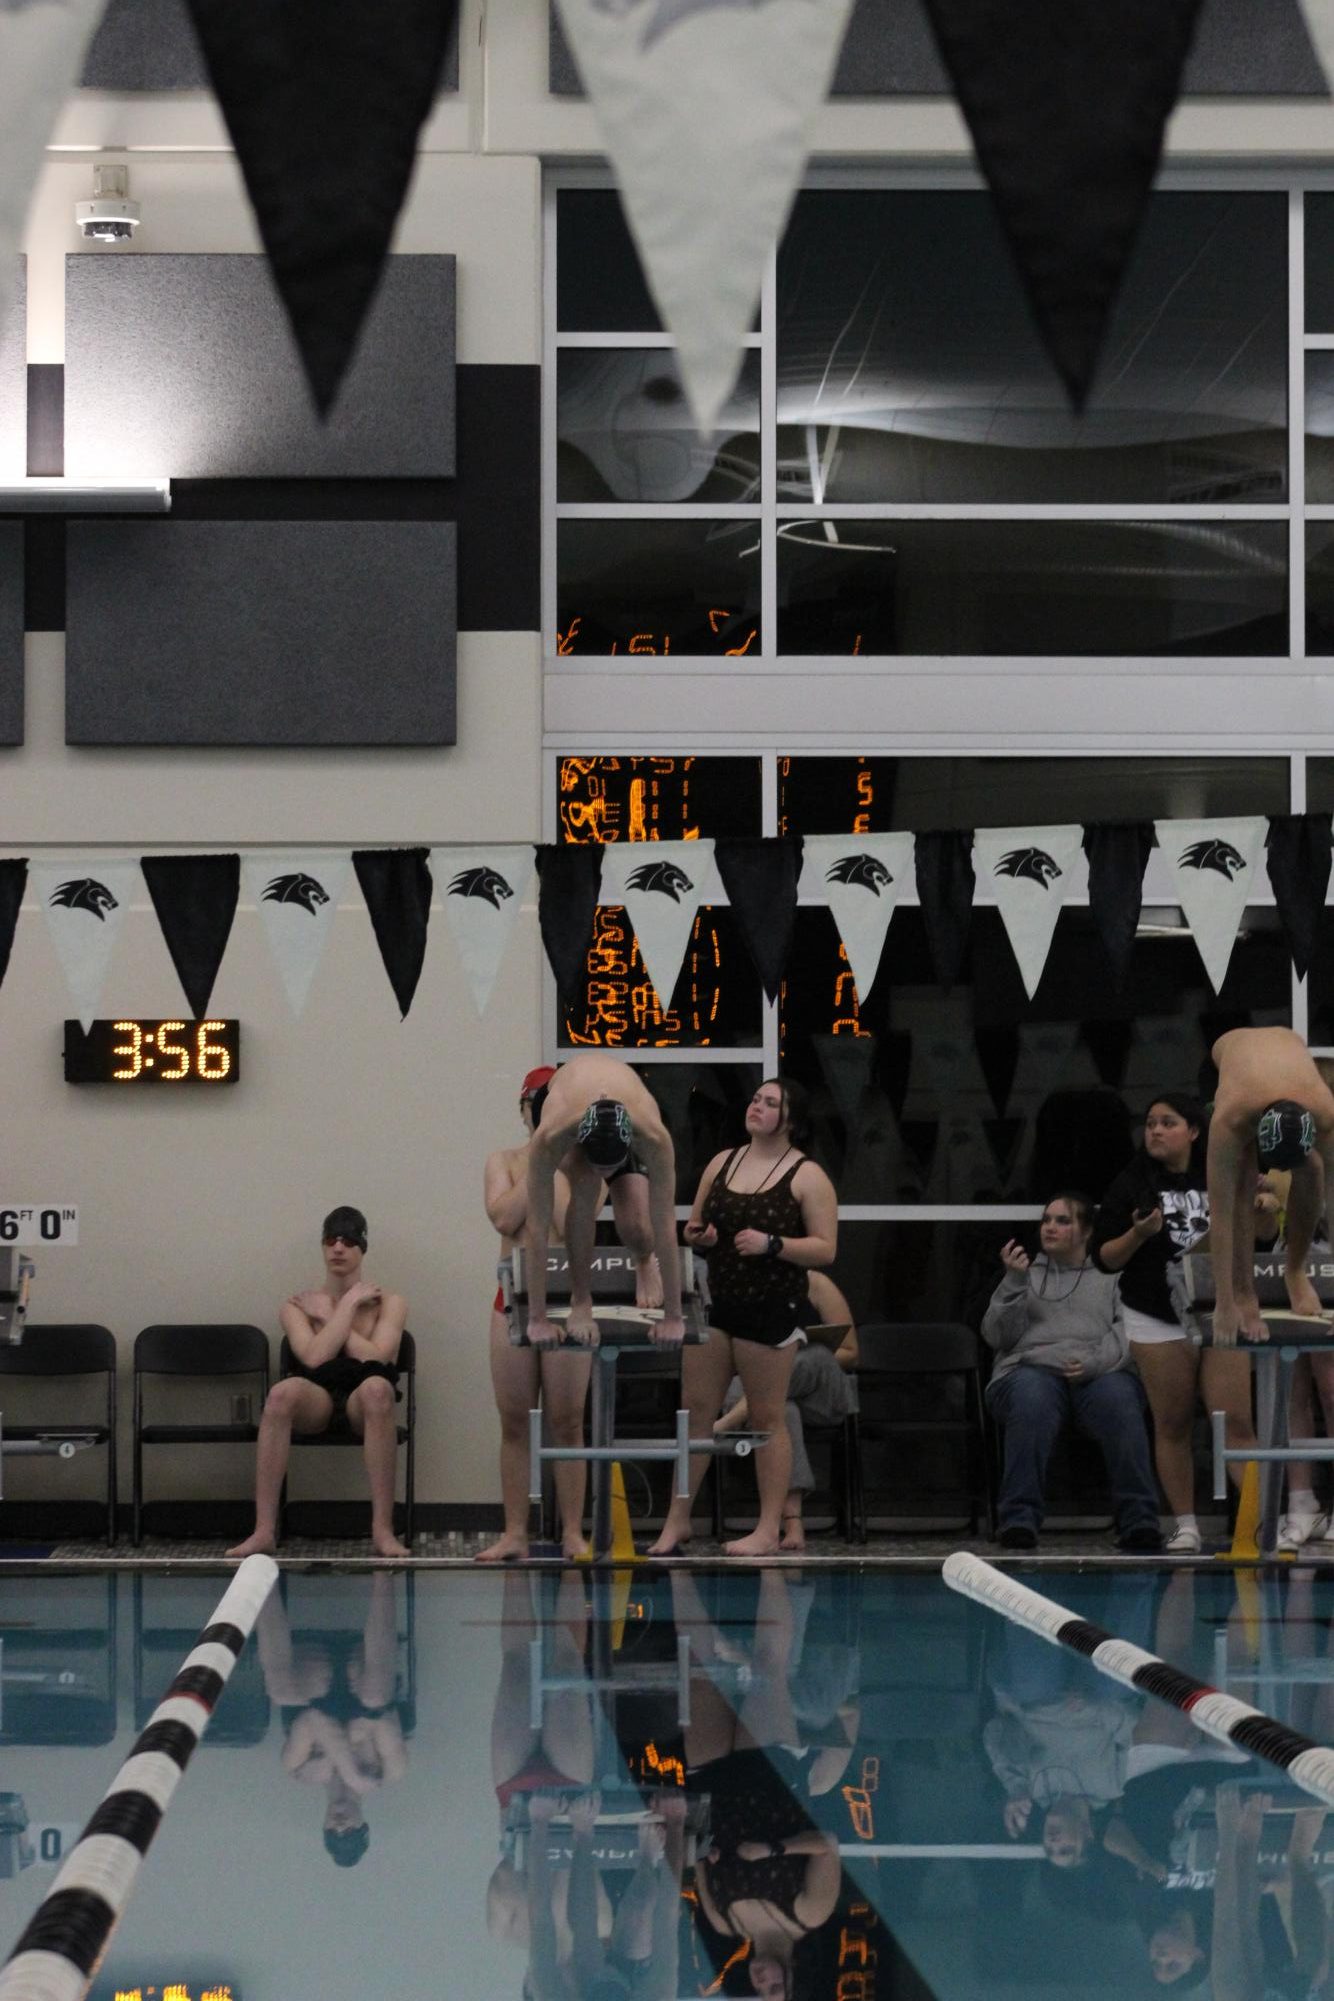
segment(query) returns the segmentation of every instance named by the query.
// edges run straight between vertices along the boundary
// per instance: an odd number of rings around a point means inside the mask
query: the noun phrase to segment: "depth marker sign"
[[[78,1244],[78,1205],[54,1202],[10,1203],[0,1201],[0,1250],[9,1247],[55,1246],[72,1247]]]

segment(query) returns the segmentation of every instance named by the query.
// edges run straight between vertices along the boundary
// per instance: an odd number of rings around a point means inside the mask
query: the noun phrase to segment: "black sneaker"
[[[1131,1530],[1117,1538],[1116,1547],[1123,1553],[1161,1553],[1163,1549],[1163,1538],[1158,1527],[1146,1524]]]
[[[1038,1548],[1038,1535],[1032,1528],[1022,1525],[1011,1525],[1000,1530],[997,1540],[1002,1549],[1033,1551]]]

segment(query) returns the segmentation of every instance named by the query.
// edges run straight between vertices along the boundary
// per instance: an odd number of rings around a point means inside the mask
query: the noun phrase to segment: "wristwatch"
[[[768,1248],[767,1255],[772,1259],[777,1259],[782,1255],[783,1247],[783,1239],[781,1235],[771,1233],[768,1239]]]

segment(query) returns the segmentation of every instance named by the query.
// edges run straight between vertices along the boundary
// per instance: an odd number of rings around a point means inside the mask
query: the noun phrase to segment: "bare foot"
[[[801,1515],[785,1515],[783,1518],[782,1531],[779,1547],[787,1551],[804,1551],[806,1544],[803,1522]]]
[[[271,1555],[276,1554],[276,1537],[271,1533],[267,1533],[256,1530],[248,1539],[226,1550],[225,1554],[228,1559],[242,1560],[251,1555],[259,1553]]]
[[[409,1558],[410,1550],[390,1531],[372,1532],[372,1545],[375,1554],[383,1558]]]
[[[1306,1316],[1323,1317],[1325,1310],[1314,1287],[1306,1273],[1288,1274],[1286,1283],[1289,1301],[1293,1312]]]
[[[513,1560],[525,1560],[530,1552],[527,1537],[506,1531],[492,1544],[478,1552],[474,1560],[480,1563],[492,1563]]]
[[[669,1523],[664,1526],[657,1539],[644,1553],[649,1556],[669,1556],[681,1553],[689,1547],[692,1538],[690,1531],[680,1532]]]
[[[663,1285],[657,1255],[651,1255],[636,1266],[636,1304],[640,1309],[659,1309],[663,1303]]]
[[[567,1535],[562,1538],[562,1555],[567,1562],[587,1562],[591,1560],[592,1554],[591,1544],[581,1535]]]
[[[777,1535],[757,1529],[746,1536],[724,1545],[724,1552],[727,1556],[746,1558],[771,1556],[779,1553],[780,1543]]]

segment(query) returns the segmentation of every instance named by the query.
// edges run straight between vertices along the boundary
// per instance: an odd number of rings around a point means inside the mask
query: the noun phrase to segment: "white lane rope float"
[[[0,1972],[0,2001],[83,2001],[126,1905],[144,1857],[182,1775],[279,1574],[274,1560],[255,1554],[244,1561],[121,1768]]]
[[[950,1588],[996,1611],[1040,1638],[1083,1655],[1108,1677],[1138,1692],[1153,1695],[1181,1710],[1207,1735],[1259,1757],[1281,1768],[1297,1785],[1329,1806],[1334,1806],[1334,1749],[1318,1744],[1235,1697],[1206,1684],[1139,1647],[1084,1620],[970,1552],[955,1552],[945,1560],[942,1575]],[[7,2000],[0,1985],[0,2001]]]

